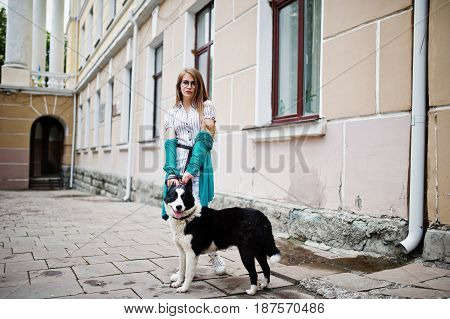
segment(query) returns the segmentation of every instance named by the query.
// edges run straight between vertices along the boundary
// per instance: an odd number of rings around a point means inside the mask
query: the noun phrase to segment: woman
[[[166,114],[164,124],[166,139],[165,146],[166,164],[164,168],[166,175],[164,190],[164,195],[172,184],[179,185],[181,181],[184,185],[191,179],[193,183],[193,194],[205,207],[213,199],[214,191],[212,165],[210,152],[215,134],[215,109],[208,97],[201,74],[195,69],[185,69],[179,74],[176,85],[176,105]],[[224,261],[215,252],[210,255],[216,274],[222,274],[226,271]],[[163,204],[163,218],[168,219]]]

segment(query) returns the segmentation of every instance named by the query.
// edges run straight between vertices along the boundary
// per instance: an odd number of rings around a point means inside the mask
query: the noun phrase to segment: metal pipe
[[[410,164],[409,212],[409,230],[407,238],[403,240],[400,244],[404,252],[408,253],[414,250],[422,240],[423,232],[424,196],[425,174],[425,145],[427,113],[426,114],[427,98],[426,92],[427,84],[427,46],[428,0],[414,0],[414,26],[413,49],[413,74],[412,97],[411,139]]]
[[[77,124],[76,118],[77,114],[77,104],[76,106],[77,98],[76,100],[77,93],[75,90],[73,94],[74,103],[73,108],[74,106],[73,115],[72,138],[72,147],[71,160],[70,177],[70,181],[69,186],[72,190],[73,186],[73,177],[75,157],[75,144],[76,138],[75,140],[77,129],[76,130]],[[76,57],[75,61],[78,62],[78,44],[79,36],[78,32],[79,24],[79,14],[78,14],[75,19],[76,19],[76,30],[75,28],[76,36]],[[74,75],[75,83],[73,84],[77,83],[78,77],[78,66],[76,63],[75,67],[75,71]]]
[[[69,187],[73,189],[73,177],[74,165],[75,149],[75,145],[76,125],[76,117],[77,113],[76,106],[76,94],[74,94],[73,97],[73,117],[72,136],[72,141],[71,158],[70,177],[70,182]]]
[[[129,118],[128,147],[128,155],[126,183],[126,193],[122,201],[128,201],[131,197],[131,180],[132,164],[133,142],[134,120],[133,118],[135,102],[135,82],[137,70],[136,71],[137,49],[137,43],[138,25],[136,20],[133,16],[130,21],[133,25],[133,41],[132,64],[131,85],[130,89],[131,93]]]

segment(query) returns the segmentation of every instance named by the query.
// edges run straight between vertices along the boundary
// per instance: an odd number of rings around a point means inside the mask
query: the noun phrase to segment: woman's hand
[[[192,179],[193,177],[190,173],[186,172],[183,175],[182,179],[182,183],[184,184],[188,184],[186,183],[190,180],[188,179]]]
[[[175,186],[179,186],[180,184],[180,180],[179,182],[178,178],[171,178],[173,179],[168,179],[166,182],[167,187],[169,187],[173,184],[175,184]]]
[[[216,132],[215,121],[216,120],[210,119],[205,119],[204,122],[205,126],[205,130],[208,132],[214,137]]]

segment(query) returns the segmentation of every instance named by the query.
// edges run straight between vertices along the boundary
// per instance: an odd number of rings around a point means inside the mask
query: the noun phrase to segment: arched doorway
[[[37,119],[32,125],[30,137],[30,188],[40,188],[38,187],[32,187],[43,182],[47,185],[50,181],[59,186],[61,184],[62,160],[64,145],[64,129],[62,124],[56,119],[52,117],[47,116]]]

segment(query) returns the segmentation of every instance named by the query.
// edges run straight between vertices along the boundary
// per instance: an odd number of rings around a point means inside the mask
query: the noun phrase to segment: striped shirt
[[[179,144],[190,146],[194,145],[195,138],[201,129],[200,117],[195,107],[191,106],[187,112],[180,101],[178,105],[168,111],[165,116],[164,127],[165,131],[169,128],[174,128],[177,140]],[[177,168],[180,169],[180,174],[184,173],[189,150],[177,147]],[[208,100],[204,102],[204,119],[211,119],[215,120],[215,109],[211,101]]]

